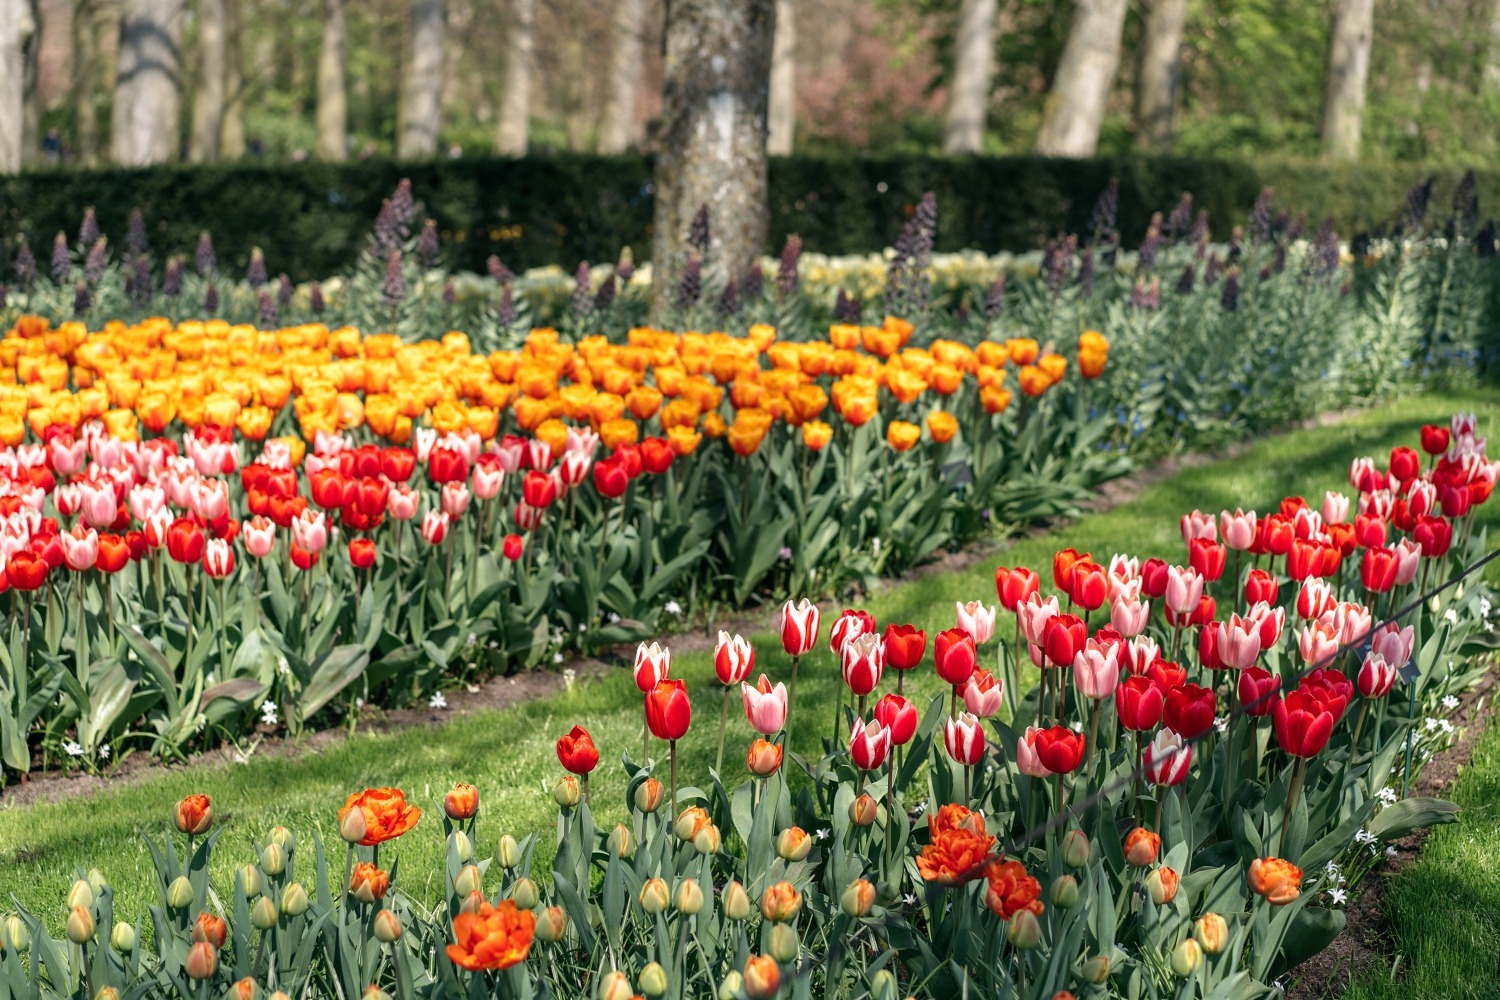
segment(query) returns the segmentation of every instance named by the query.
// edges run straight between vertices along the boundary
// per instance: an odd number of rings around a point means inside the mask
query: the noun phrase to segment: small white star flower
[[[831,832],[829,828],[824,827],[817,830],[816,832],[816,836],[819,841],[827,840]]]
[[[669,600],[664,607],[665,612],[671,615],[676,616],[680,615],[682,611],[680,604],[674,600]]]
[[[1459,706],[1459,700],[1456,696],[1450,695],[1442,697],[1441,704],[1444,709],[1451,711],[1455,709]]]
[[[576,669],[569,668],[563,671],[563,678],[566,690],[571,691],[575,684],[577,679]]]
[[[553,664],[560,664],[564,662],[564,656],[560,651],[553,654]]]
[[[908,906],[912,906],[916,905],[918,901],[915,894],[909,893],[903,896],[903,903]]]
[[[278,724],[277,704],[273,701],[267,698],[260,707],[261,717],[261,721],[263,725],[274,727]]]
[[[76,757],[83,755],[84,751],[81,745],[74,741],[70,740],[63,743],[63,749],[69,756]]]
[[[1397,848],[1393,845],[1385,847],[1385,855],[1388,857],[1395,857],[1398,853]]]
[[[1341,888],[1335,888],[1329,891],[1330,901],[1335,905],[1344,905],[1347,899],[1347,891]]]
[[[439,710],[446,709],[448,705],[445,697],[441,690],[433,694],[429,700],[428,704],[431,709]]]
[[[1376,794],[1377,798],[1388,804],[1393,804],[1398,800],[1398,795],[1394,788],[1387,786],[1381,788]]]
[[[1372,844],[1376,842],[1377,838],[1374,834],[1367,830],[1361,829],[1355,834],[1355,842],[1359,844]]]
[[[103,744],[99,749],[99,754],[102,759],[109,759],[111,752],[110,746],[107,744]]]

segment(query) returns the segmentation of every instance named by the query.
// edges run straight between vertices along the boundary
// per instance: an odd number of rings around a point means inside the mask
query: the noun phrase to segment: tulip
[[[1072,829],[1065,835],[1062,844],[1062,856],[1065,864],[1072,868],[1082,868],[1088,864],[1091,856],[1091,844],[1087,835],[1082,830]]]
[[[521,855],[519,845],[513,836],[506,834],[500,837],[497,844],[496,859],[504,870],[512,870],[519,866],[521,859]]]
[[[957,628],[966,632],[973,638],[976,646],[988,642],[993,633],[995,624],[995,609],[984,605],[979,600],[966,603],[956,603]]]
[[[1068,592],[1072,602],[1090,612],[1099,609],[1108,598],[1109,586],[1108,577],[1104,569],[1091,561],[1080,561],[1074,566],[1071,578],[1071,586]]]
[[[878,770],[883,766],[892,744],[891,732],[876,719],[866,723],[855,722],[849,741],[849,752],[856,767],[866,770]]]
[[[1400,627],[1395,621],[1386,624],[1375,630],[1371,637],[1371,651],[1380,655],[1394,668],[1398,670],[1410,660],[1414,644],[1414,631],[1412,626]]]
[[[691,718],[691,704],[687,694],[685,682],[677,679],[665,679],[657,682],[646,695],[646,715],[649,728],[656,738],[669,741],[679,740],[687,732]]]
[[[392,487],[389,493],[387,501],[387,512],[395,521],[409,521],[416,517],[420,504],[420,495],[403,483]]]
[[[1389,692],[1397,677],[1397,668],[1388,663],[1380,653],[1372,650],[1364,659],[1357,677],[1357,686],[1362,696],[1373,699],[1383,697]]]
[[[752,728],[767,736],[773,736],[784,727],[788,706],[788,694],[785,685],[779,682],[773,687],[766,676],[762,674],[756,686],[741,682],[741,691],[746,717]]]
[[[1155,727],[1160,720],[1164,704],[1164,693],[1146,676],[1131,676],[1116,687],[1116,708],[1121,724],[1128,730],[1139,732],[1147,731]]]
[[[1118,643],[1102,643],[1092,638],[1075,656],[1072,662],[1074,681],[1077,688],[1084,697],[1097,701],[1108,699],[1115,691],[1120,675],[1120,647]]]
[[[982,760],[987,745],[980,719],[967,711],[946,719],[944,725],[944,745],[950,757],[956,762],[969,766],[974,766]]]
[[[1227,551],[1224,546],[1207,539],[1195,539],[1190,544],[1189,559],[1191,567],[1207,582],[1214,582],[1222,577],[1225,567]]]
[[[229,543],[224,539],[209,539],[206,544],[203,560],[204,569],[208,576],[215,579],[222,579],[230,575],[235,567],[235,558],[233,550]]]
[[[1180,883],[1180,876],[1172,867],[1162,866],[1151,871],[1144,880],[1144,887],[1155,904],[1162,905],[1171,903],[1176,896]]]
[[[1035,572],[1025,567],[1010,568],[998,567],[995,574],[997,594],[1001,604],[1007,611],[1015,612],[1019,605],[1039,590],[1039,577]]]
[[[602,975],[600,979],[594,995],[596,1000],[631,1000],[634,990],[625,974],[615,969]]]
[[[859,826],[871,826],[875,821],[878,809],[874,799],[867,793],[862,793],[850,804],[849,812],[850,821]]]
[[[579,805],[582,800],[582,788],[576,777],[570,773],[561,777],[553,786],[552,793],[554,800],[559,807],[566,809],[571,809]]]
[[[780,768],[783,758],[783,751],[780,745],[771,742],[763,738],[757,738],[752,744],[747,754],[746,762],[747,770],[759,777],[768,777]]]
[[[859,918],[867,916],[872,908],[875,900],[875,890],[873,885],[865,879],[856,879],[843,892],[840,897],[840,909],[849,916]]]
[[[201,941],[192,945],[183,964],[183,970],[192,979],[201,981],[213,977],[218,967],[218,950],[210,944]]]
[[[1072,772],[1081,764],[1085,749],[1085,740],[1082,734],[1062,726],[1055,726],[1050,729],[1040,731],[1036,734],[1033,747],[1042,764],[1053,774],[1063,774]]]
[[[761,913],[765,920],[779,923],[795,921],[801,911],[803,901],[800,893],[787,880],[771,884],[763,893],[760,905]],[[801,833],[803,840],[808,836],[795,828],[783,832],[780,839],[785,839],[794,832]],[[778,848],[779,856],[785,857]],[[803,850],[799,843],[798,850]]]
[[[1062,614],[1051,617],[1045,627],[1041,643],[1048,662],[1053,666],[1064,667],[1071,666],[1079,653],[1084,648],[1087,638],[1087,630],[1083,620],[1072,614]]]
[[[652,915],[663,912],[667,909],[670,902],[670,891],[665,880],[658,877],[652,877],[644,882],[638,896],[638,902],[644,912]]]
[[[207,541],[202,530],[197,524],[181,517],[171,522],[166,532],[165,538],[169,556],[176,562],[187,564],[194,564],[200,562]]]
[[[1169,729],[1161,729],[1145,749],[1142,762],[1147,780],[1153,784],[1170,786],[1180,784],[1186,777],[1192,760],[1193,752],[1190,744],[1185,744],[1182,737]]]
[[[1170,576],[1170,566],[1162,560],[1157,558],[1151,558],[1141,565],[1141,571],[1142,595],[1154,599],[1161,599],[1165,595]]]
[[[1251,891],[1260,896],[1273,905],[1283,905],[1295,901],[1299,896],[1303,873],[1297,866],[1281,858],[1272,857],[1252,859],[1247,874],[1247,880]]]
[[[1323,703],[1302,688],[1291,692],[1274,703],[1272,711],[1275,734],[1279,745],[1290,755],[1309,759],[1321,752],[1330,738],[1336,717]]]
[[[751,1000],[770,1000],[776,996],[780,989],[781,983],[780,969],[775,959],[767,955],[753,955],[746,960],[743,975],[744,993]]]
[[[450,522],[450,514],[443,510],[429,509],[422,519],[420,530],[422,538],[431,545],[436,546],[442,543],[446,538]]]
[[[1280,689],[1280,678],[1273,675],[1263,668],[1253,666],[1241,672],[1237,684],[1236,693],[1241,708],[1248,714],[1254,717],[1261,717],[1271,714],[1277,699],[1275,695]]]
[[[724,888],[721,895],[722,903],[726,916],[733,921],[742,922],[748,919],[752,911],[752,904],[742,884],[735,880],[731,880]]]
[[[561,906],[554,905],[545,908],[536,915],[535,935],[543,941],[550,943],[556,943],[562,940],[566,934],[568,926],[568,918],[566,912]]]
[[[911,669],[920,664],[925,654],[926,646],[926,632],[911,625],[899,625],[891,624],[886,627],[884,634],[885,661],[887,666],[900,671]]]
[[[1110,625],[1125,638],[1133,638],[1144,631],[1150,619],[1150,602],[1121,596],[1115,598],[1111,603]]]
[[[834,623],[830,630],[830,650],[836,654],[841,654],[845,646],[854,639],[875,632],[874,620],[864,611],[846,610]]]
[[[657,778],[649,778],[636,786],[633,796],[633,802],[636,809],[644,813],[649,814],[656,812],[664,802],[664,789],[662,784]]]
[[[582,776],[588,775],[599,763],[599,753],[588,731],[583,726],[575,725],[568,733],[558,739],[556,746],[557,755],[562,766],[571,773]]]
[[[1167,586],[1163,596],[1166,607],[1180,616],[1197,609],[1203,595],[1204,578],[1196,569],[1171,566],[1167,572]]]
[[[977,652],[974,637],[963,629],[955,628],[938,633],[934,641],[934,651],[936,671],[943,680],[956,687],[965,683],[974,671],[977,661]]]
[[[1421,449],[1429,455],[1440,455],[1448,450],[1453,434],[1449,427],[1438,425],[1423,425],[1420,433]]]
[[[842,644],[841,650],[842,674],[844,681],[853,694],[862,698],[872,692],[879,683],[884,667],[884,646],[879,636],[872,634],[862,634]]]
[[[919,720],[919,716],[915,705],[899,694],[892,693],[884,696],[876,703],[874,710],[875,718],[890,731],[893,745],[902,747],[914,737]]]
[[[963,687],[963,699],[968,712],[981,718],[991,718],[998,714],[1002,705],[1003,681],[994,677],[989,671],[977,668]]]
[[[1072,587],[1072,576],[1075,566],[1082,561],[1090,558],[1085,555],[1080,555],[1073,547],[1055,552],[1053,560],[1053,579],[1055,588],[1065,593],[1071,593]]]
[[[805,598],[796,603],[789,601],[783,606],[781,633],[784,648],[787,654],[794,657],[800,657],[810,651],[816,643],[819,629],[819,612],[817,607]]]
[[[1416,478],[1420,472],[1420,456],[1415,450],[1404,446],[1398,446],[1392,450],[1389,465],[1389,473],[1392,478],[1402,483],[1406,483]]]
[[[1160,836],[1142,827],[1135,827],[1126,836],[1123,847],[1124,857],[1129,864],[1139,867],[1147,867],[1155,862],[1159,854],[1161,843]]]
[[[65,930],[67,939],[72,943],[81,945],[93,940],[96,928],[94,918],[90,910],[82,906],[74,906],[70,911],[66,921]]]
[[[1336,628],[1326,620],[1321,619],[1305,626],[1298,630],[1298,647],[1301,658],[1308,665],[1315,666],[1331,661],[1338,651],[1340,643],[1341,629]]]
[[[1007,939],[1013,947],[1019,950],[1033,950],[1040,946],[1042,933],[1040,925],[1034,913],[1029,909],[1021,909],[1010,919],[1007,931]]]
[[[80,524],[71,531],[60,535],[65,561],[69,568],[75,571],[83,571],[93,568],[98,558],[99,545],[97,532]]]
[[[1441,557],[1448,553],[1452,540],[1452,523],[1441,517],[1424,516],[1418,518],[1413,533],[1413,538],[1420,547],[1422,556],[1429,558]]]
[[[1169,963],[1174,973],[1185,978],[1193,974],[1200,969],[1204,961],[1201,947],[1194,938],[1190,937],[1180,942],[1171,952]]]
[[[1050,777],[1052,773],[1042,761],[1036,747],[1037,738],[1044,731],[1034,727],[1028,727],[1017,742],[1017,768],[1023,774],[1039,778]]]
[[[670,672],[671,653],[668,647],[653,641],[649,643],[643,642],[638,645],[634,662],[634,677],[637,687],[643,692],[649,692],[661,681],[666,679]]]
[[[754,665],[754,646],[740,635],[730,636],[727,632],[720,630],[714,656],[715,671],[721,684],[731,686],[742,683],[751,672]]]
[[[1048,621],[1059,613],[1059,605],[1056,597],[1050,597],[1043,600],[1038,593],[1034,593],[1017,606],[1018,623],[1023,636],[1031,645],[1041,645]]]
[[[1251,549],[1255,538],[1258,518],[1254,511],[1247,513],[1237,508],[1233,514],[1226,510],[1221,512],[1219,526],[1224,545],[1229,549],[1237,551],[1245,551]]]
[[[502,547],[502,553],[509,562],[517,562],[521,559],[524,552],[525,542],[521,535],[511,533],[505,536]]]
[[[1229,620],[1221,625],[1218,631],[1218,658],[1225,669],[1243,670],[1253,665],[1259,656],[1262,648],[1262,633],[1257,622],[1231,614]]]
[[[1190,513],[1183,515],[1180,519],[1180,528],[1185,545],[1190,545],[1194,539],[1216,540],[1217,534],[1215,522],[1211,514],[1207,514],[1196,509]]]

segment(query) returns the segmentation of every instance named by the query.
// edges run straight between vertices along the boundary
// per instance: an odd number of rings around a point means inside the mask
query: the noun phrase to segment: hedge
[[[223,267],[242,269],[252,246],[263,247],[270,269],[302,280],[336,273],[354,261],[382,200],[404,176],[442,229],[450,265],[481,271],[489,254],[499,254],[512,269],[612,259],[627,245],[641,261],[648,257],[653,207],[648,158],[553,155],[520,159],[474,158],[430,162],[258,163],[85,171],[42,171],[0,178],[0,232],[9,247],[23,233],[44,265],[55,232],[74,237],[84,207],[96,206],[102,228],[120,246],[132,207],[144,208],[154,251],[190,253],[201,229],[212,232]],[[1084,230],[1097,195],[1113,177],[1120,181],[1119,227],[1128,245],[1140,238],[1153,211],[1168,211],[1183,191],[1192,191],[1197,207],[1208,208],[1216,237],[1225,238],[1265,185],[1276,189],[1278,204],[1304,212],[1315,222],[1332,215],[1343,234],[1380,227],[1394,217],[1410,187],[1427,175],[1421,165],[1332,165],[1315,162],[1130,157],[1092,159],[796,156],[771,161],[771,253],[794,231],[809,249],[831,254],[862,253],[890,245],[922,191],[935,190],[939,204],[938,250],[1026,251],[1061,232]],[[1500,199],[1500,170],[1477,174],[1482,206]],[[1460,172],[1449,169],[1439,174],[1433,210],[1441,215]]]

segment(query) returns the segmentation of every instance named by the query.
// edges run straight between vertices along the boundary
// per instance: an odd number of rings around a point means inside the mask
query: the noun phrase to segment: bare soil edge
[[[603,650],[597,657],[576,657],[550,670],[527,671],[444,692],[450,707],[444,711],[418,706],[383,711],[369,707],[358,725],[361,732],[390,733],[423,726],[435,726],[466,715],[514,706],[564,690],[563,672],[571,668],[579,681],[600,676],[612,667],[629,662],[634,647],[618,646]],[[169,762],[137,751],[97,776],[58,768],[32,772],[23,781],[0,788],[0,809],[64,801],[110,789],[128,787],[161,772],[178,769],[198,769],[246,763],[241,748],[228,744],[192,755],[184,762]],[[1238,457],[1263,438],[1237,442],[1221,448],[1162,458],[1128,475],[1102,485],[1096,498],[1081,506],[1085,515],[1102,513],[1132,501],[1153,486],[1186,469]],[[895,586],[934,574],[961,573],[1004,550],[1014,539],[1038,537],[1067,523],[1054,521],[1033,525],[1006,542],[980,541],[958,551],[943,553],[931,561],[882,583],[883,587]],[[760,605],[713,622],[713,628],[697,626],[669,636],[673,652],[680,654],[712,650],[717,629],[746,634],[774,626],[774,609]],[[278,759],[322,752],[348,737],[343,727],[306,733],[296,738],[277,736],[262,729],[245,742],[256,741],[253,755]],[[1276,434],[1340,424],[1359,410],[1348,409],[1330,412],[1282,427]],[[823,615],[835,614],[844,604],[829,600],[820,605]]]

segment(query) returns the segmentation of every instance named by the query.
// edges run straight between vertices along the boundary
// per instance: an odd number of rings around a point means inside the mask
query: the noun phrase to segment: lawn
[[[98,866],[115,887],[117,912],[134,919],[151,900],[154,871],[141,834],[161,835],[169,825],[172,804],[187,792],[208,791],[225,831],[215,858],[220,885],[228,883],[230,867],[251,860],[250,841],[278,824],[336,840],[336,812],[349,792],[369,785],[398,785],[423,808],[433,808],[456,779],[477,784],[485,804],[478,848],[489,853],[501,834],[543,833],[541,857],[550,856],[555,808],[548,790],[560,771],[552,749],[555,738],[577,722],[589,726],[607,761],[641,750],[641,703],[628,670],[620,669],[557,696],[504,710],[464,713],[462,691],[448,693],[453,718],[442,726],[382,735],[358,734],[323,751],[287,758],[252,757],[246,765],[166,769],[144,781],[65,802],[8,808],[0,798],[0,890],[60,929],[66,891],[76,869]],[[962,572],[933,574],[884,589],[863,603],[882,622],[914,622],[931,632],[952,626],[954,601],[994,598],[993,571],[998,562],[1033,565],[1048,579],[1052,552],[1069,545],[1105,561],[1115,551],[1183,559],[1177,518],[1188,509],[1270,508],[1288,494],[1301,493],[1317,501],[1325,489],[1346,489],[1349,460],[1360,454],[1385,455],[1394,444],[1414,444],[1417,424],[1445,420],[1454,409],[1476,410],[1483,431],[1500,427],[1500,391],[1477,390],[1416,397],[1364,412],[1338,424],[1267,438],[1236,457],[1181,470],[1119,507],[1023,540]],[[1434,840],[1433,879],[1403,878],[1397,900],[1413,913],[1435,900],[1446,910],[1472,888],[1470,920],[1488,927],[1488,954],[1492,957],[1500,913],[1496,877],[1500,827],[1474,830],[1472,818]],[[684,785],[706,779],[717,742],[719,699],[709,654],[700,652],[674,661],[673,674],[685,678],[695,698],[694,726],[681,746]],[[829,735],[841,680],[825,644],[802,664],[794,713],[794,748],[807,752]],[[432,880],[441,872],[441,838],[421,828],[397,844],[402,873]],[[624,819],[622,769],[605,763],[592,782],[597,822]],[[755,619],[767,628],[754,636],[758,670],[785,679],[790,666],[771,627],[777,612],[769,607]],[[750,734],[735,700],[732,704],[725,770],[740,769]],[[922,705],[939,691],[933,674],[916,670],[906,689]],[[1500,781],[1493,773],[1500,742],[1488,740],[1489,782],[1470,792],[1480,802]],[[440,887],[406,877],[401,887],[422,901],[437,900]],[[1488,882],[1467,883],[1468,858],[1485,851]],[[1482,508],[1485,523],[1500,521],[1500,504]],[[1455,966],[1446,976],[1469,975]]]

